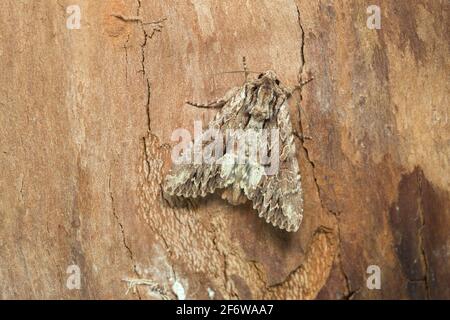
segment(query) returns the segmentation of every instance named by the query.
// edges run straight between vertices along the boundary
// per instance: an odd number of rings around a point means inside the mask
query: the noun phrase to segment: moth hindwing
[[[298,163],[296,159],[294,137],[287,102],[291,91],[282,85],[272,70],[259,75],[257,79],[247,81],[242,87],[233,88],[221,99],[205,105],[191,104],[198,107],[217,108],[218,111],[213,120],[207,125],[208,130],[189,140],[183,154],[182,161],[178,160],[164,180],[163,185],[163,196],[171,204],[182,203],[212,193],[220,193],[222,197],[234,205],[250,200],[259,216],[272,225],[288,231],[297,231],[303,217],[303,203],[301,181]]]

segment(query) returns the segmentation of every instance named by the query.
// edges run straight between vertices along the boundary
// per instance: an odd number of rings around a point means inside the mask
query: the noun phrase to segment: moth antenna
[[[242,73],[246,72],[248,74],[252,73],[256,74],[260,74],[261,72],[246,70],[248,71],[240,70],[233,71],[235,70],[231,71],[224,71],[212,74],[214,75],[225,74],[238,73]]]
[[[243,56],[243,67],[245,78],[245,82],[247,81],[248,75],[248,71],[246,62],[246,58],[247,57]]]
[[[295,85],[292,89],[288,89],[290,90],[289,95],[290,96],[292,96],[293,93],[298,90],[301,90],[303,86],[307,84],[313,80],[314,80],[314,77],[312,77],[304,81],[302,81],[297,85]]]
[[[186,101],[186,104],[199,108],[210,108],[212,109],[217,108],[221,108],[227,102],[223,100],[216,100],[205,104],[192,102],[190,101]]]

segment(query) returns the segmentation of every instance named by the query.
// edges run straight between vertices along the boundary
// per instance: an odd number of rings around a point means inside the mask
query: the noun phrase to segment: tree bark
[[[9,0],[0,2],[0,164],[0,297],[28,299],[153,299],[168,298],[211,299],[291,299],[450,298],[450,216],[449,159],[450,149],[449,100],[449,6],[447,1],[378,1],[381,11],[381,30],[367,28],[368,5],[360,1],[186,1],[122,0],[100,1],[27,1]],[[177,128],[193,129],[193,120],[209,121],[217,111],[194,108],[185,104],[186,100],[205,102],[221,96],[231,87],[244,83],[243,75],[220,72],[242,70],[243,55],[251,71],[275,70],[283,84],[294,87],[300,79],[315,77],[289,100],[294,129],[313,139],[295,141],[302,178],[305,204],[303,223],[296,234],[275,229],[258,217],[250,205],[232,206],[215,196],[193,209],[171,209],[161,199],[161,182],[171,165],[171,133]],[[80,6],[81,20],[80,29],[67,29],[67,6],[76,4]],[[370,265],[378,266],[381,273],[381,289],[369,289],[367,285]],[[81,286],[70,289],[71,265],[79,266]],[[123,281],[140,279],[142,283]]]

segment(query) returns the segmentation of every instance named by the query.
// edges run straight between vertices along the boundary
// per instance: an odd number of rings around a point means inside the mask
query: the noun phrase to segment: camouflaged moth
[[[228,129],[241,130],[250,130],[258,132],[268,129],[278,129],[278,149],[274,148],[274,143],[269,148],[269,152],[279,152],[279,163],[277,172],[270,174],[266,174],[267,164],[251,161],[248,152],[244,153],[247,161],[238,162],[233,148],[227,143],[223,154],[217,157],[218,161],[205,163],[190,163],[176,164],[165,178],[162,188],[164,197],[172,206],[177,204],[213,193],[220,193],[223,198],[235,205],[249,200],[260,217],[275,226],[288,231],[297,231],[301,223],[303,215],[303,201],[301,181],[295,148],[294,137],[287,102],[293,91],[281,84],[274,72],[270,70],[261,74],[255,79],[246,81],[243,86],[231,89],[224,97],[216,101],[203,105],[189,103],[195,106],[220,109],[214,118],[207,127],[223,131]]]

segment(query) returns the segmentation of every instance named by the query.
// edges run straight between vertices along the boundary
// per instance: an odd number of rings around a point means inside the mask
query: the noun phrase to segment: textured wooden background
[[[210,1],[91,0],[25,1],[8,0],[0,2],[0,298],[102,298],[159,299],[162,293],[173,299],[183,290],[187,298],[363,299],[372,298],[450,298],[450,198],[449,175],[450,135],[449,112],[449,5],[447,1]],[[244,55],[251,70],[275,70],[283,83],[294,86],[299,76],[315,78],[289,103],[295,128],[313,139],[296,142],[305,192],[305,210],[303,224],[295,235],[280,231],[261,221],[249,206],[232,207],[220,199],[211,198],[194,211],[168,209],[160,198],[160,183],[170,166],[171,132],[178,127],[193,129],[193,120],[210,120],[216,111],[196,109],[183,104],[185,100],[204,101],[223,95],[228,88],[243,83],[242,75],[214,73],[241,69]],[[81,9],[81,29],[66,29],[66,6],[78,3]],[[366,28],[367,6],[378,3],[382,17],[380,31]],[[81,268],[81,289],[72,291],[66,287],[68,265],[74,264]],[[381,267],[381,290],[369,290],[366,286],[368,265]],[[138,16],[145,22],[166,18],[159,33],[137,21],[123,21],[111,15]],[[128,294],[124,278],[151,279],[161,291],[142,284]]]

